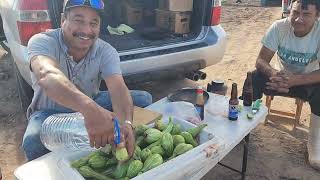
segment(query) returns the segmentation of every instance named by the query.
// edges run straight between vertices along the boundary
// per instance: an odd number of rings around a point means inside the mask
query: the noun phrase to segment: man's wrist
[[[297,86],[302,84],[304,83],[301,83],[305,81],[304,76],[305,75],[300,74],[298,75],[294,75],[292,86]]]
[[[124,121],[124,125],[129,126],[133,129],[134,129],[132,121],[126,120]]]
[[[97,108],[97,104],[92,100],[91,99],[87,99],[85,100],[79,104],[79,108],[80,108],[79,112],[80,112],[84,115],[88,113],[94,112]]]
[[[268,74],[268,77],[272,77],[277,75],[278,71],[272,68],[271,68]]]

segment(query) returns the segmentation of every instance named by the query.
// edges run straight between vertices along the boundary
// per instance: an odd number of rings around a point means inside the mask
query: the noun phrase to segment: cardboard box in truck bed
[[[124,11],[123,9],[124,15],[125,23],[129,25],[135,25],[140,24],[142,23],[143,15],[143,8],[141,6],[137,5],[130,4],[128,3],[124,3]]]
[[[192,11],[193,9],[193,0],[159,0],[159,9],[174,11]]]
[[[182,34],[189,33],[190,31],[190,24],[191,12],[181,12],[169,11],[160,9],[156,9],[156,26],[162,29],[170,30],[172,32],[178,34]]]

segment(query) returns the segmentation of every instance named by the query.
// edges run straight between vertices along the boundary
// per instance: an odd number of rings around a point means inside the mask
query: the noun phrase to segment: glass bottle
[[[238,119],[238,109],[239,101],[237,95],[238,97],[237,88],[237,84],[235,83],[232,84],[231,97],[229,101],[229,104],[228,119],[234,121]]]
[[[253,94],[252,77],[252,72],[247,72],[247,77],[244,83],[242,95],[243,101],[243,105],[246,106],[251,106],[252,104],[253,98]]]
[[[195,107],[202,121],[203,119],[204,121],[204,105],[205,101],[204,100],[204,94],[203,96],[204,89],[203,91],[202,87],[198,86],[200,87],[197,87],[196,92],[196,96]]]

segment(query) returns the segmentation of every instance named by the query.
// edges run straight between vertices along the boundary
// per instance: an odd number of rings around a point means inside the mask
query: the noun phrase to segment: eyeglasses
[[[68,0],[66,3],[65,9],[78,6],[88,6],[95,9],[102,10],[104,9],[104,4],[102,0]]]

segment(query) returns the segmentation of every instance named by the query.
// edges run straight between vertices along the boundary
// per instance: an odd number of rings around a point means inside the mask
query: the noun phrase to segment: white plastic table
[[[249,133],[261,122],[263,122],[267,114],[267,109],[265,106],[261,105],[260,109],[252,120],[247,119],[246,115],[249,110],[248,108],[244,108],[240,114],[237,121],[230,121],[225,117],[226,109],[228,106],[228,97],[209,93],[210,97],[205,108],[205,116],[204,121],[208,124],[207,128],[216,136],[223,140],[224,144],[223,150],[219,152],[218,157],[204,166],[195,174],[189,177],[192,179],[199,179],[212,169],[216,165],[238,144],[243,140],[245,141],[245,149],[243,159],[243,164],[242,171],[239,171],[226,166],[226,167],[236,171],[242,174],[242,179],[244,179],[245,175],[247,159],[247,145],[249,138]],[[57,165],[59,160],[65,155],[63,154],[51,152],[39,158],[29,162],[17,168],[14,173],[16,179],[23,180],[66,180],[70,178],[65,177]],[[169,102],[166,97],[149,106],[146,108],[156,111],[163,108]]]

